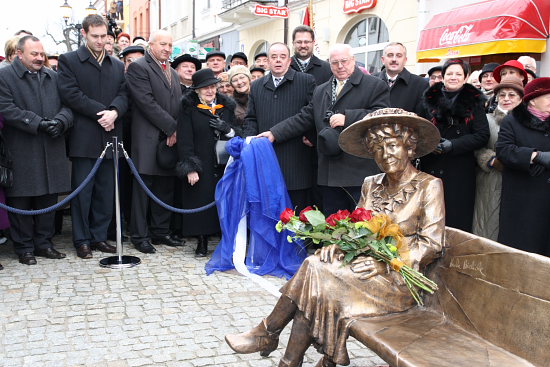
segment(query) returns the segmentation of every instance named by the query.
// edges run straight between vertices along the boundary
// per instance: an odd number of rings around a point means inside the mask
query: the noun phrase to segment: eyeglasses
[[[335,66],[336,67],[340,65],[341,64],[343,66],[347,66],[351,59],[342,59],[340,60],[334,60],[330,61],[331,66]]]
[[[302,45],[307,45],[313,43],[313,41],[309,40],[302,40],[298,41],[294,41],[294,44],[300,45],[304,44]]]

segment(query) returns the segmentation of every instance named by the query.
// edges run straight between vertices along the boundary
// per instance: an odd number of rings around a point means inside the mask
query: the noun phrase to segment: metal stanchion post
[[[113,155],[114,173],[115,195],[115,205],[116,227],[116,243],[117,255],[105,258],[100,261],[100,266],[117,269],[133,267],[142,263],[139,257],[123,255],[121,225],[120,208],[119,185],[119,172],[118,161],[119,157],[118,150],[118,140],[115,135],[113,138]]]

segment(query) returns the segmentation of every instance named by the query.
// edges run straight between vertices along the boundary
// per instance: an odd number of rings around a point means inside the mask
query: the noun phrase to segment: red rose
[[[287,224],[295,214],[293,210],[289,208],[287,208],[281,213],[280,218],[280,220],[285,224]]]
[[[366,221],[370,221],[372,217],[372,212],[371,210],[367,210],[363,208],[357,208],[352,212],[350,217],[352,222]]]
[[[326,219],[327,224],[333,227],[335,227],[337,223],[336,224],[337,217],[336,219],[336,214],[331,214]]]
[[[299,215],[299,219],[304,223],[309,223],[305,215],[306,212],[313,210],[314,209],[310,206],[308,206],[302,210]]]
[[[331,226],[336,226],[337,222],[337,221],[341,221],[344,220],[349,217],[350,214],[348,210],[338,210],[337,213],[331,214],[326,220],[327,223]]]

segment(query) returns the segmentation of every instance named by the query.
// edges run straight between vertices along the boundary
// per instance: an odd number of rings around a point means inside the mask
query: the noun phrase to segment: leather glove
[[[440,142],[436,148],[436,152],[441,153],[447,153],[451,151],[452,149],[452,143],[450,140],[443,138],[441,138]]]
[[[39,122],[38,129],[40,131],[47,132],[48,127],[52,124],[52,120],[46,119],[44,119]]]
[[[541,152],[539,151],[533,160],[534,163],[537,163],[543,166],[547,169],[550,169],[550,152]]]
[[[62,121],[58,120],[51,120],[49,125],[46,130],[46,133],[50,135],[52,138],[56,138],[62,135],[64,130],[64,124]]]
[[[209,120],[209,123],[210,127],[218,131],[224,135],[225,135],[231,132],[231,127],[223,120],[219,118],[213,118]]]

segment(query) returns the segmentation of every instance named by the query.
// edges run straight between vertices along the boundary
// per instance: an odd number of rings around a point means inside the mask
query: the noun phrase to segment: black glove
[[[547,169],[550,169],[550,152],[541,152],[539,151],[533,160],[534,163],[537,163],[543,166]]]
[[[52,120],[46,119],[44,119],[39,122],[38,129],[40,131],[47,132],[48,127],[52,124]]]
[[[450,140],[443,138],[441,138],[440,142],[436,148],[436,151],[439,153],[447,153],[451,151],[452,149],[452,143]]]
[[[225,135],[231,132],[231,127],[223,120],[219,118],[213,118],[209,120],[209,123],[210,127],[218,131],[224,135]]]
[[[52,138],[56,138],[62,135],[64,131],[64,124],[62,121],[58,120],[51,120],[49,125],[46,130],[46,133],[50,135]]]

